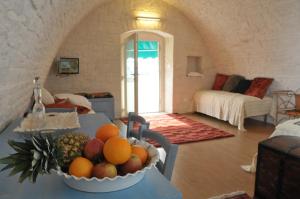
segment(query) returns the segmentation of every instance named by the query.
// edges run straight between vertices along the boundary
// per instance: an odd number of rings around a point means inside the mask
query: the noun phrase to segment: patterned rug
[[[193,120],[186,117],[180,114],[158,114],[160,115],[143,116],[150,124],[150,129],[158,132],[167,137],[170,142],[174,144],[179,144],[214,139],[235,136],[232,134],[224,131]],[[122,121],[127,125],[127,118],[123,118]]]
[[[222,195],[209,198],[210,199],[251,199],[251,198],[248,194],[243,191],[236,191],[238,192],[233,192],[228,194],[224,194]]]

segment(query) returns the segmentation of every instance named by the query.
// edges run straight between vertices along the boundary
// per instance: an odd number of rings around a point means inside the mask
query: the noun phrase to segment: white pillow
[[[91,110],[92,108],[91,109],[91,104],[89,100],[83,96],[73,94],[63,93],[61,94],[55,94],[54,96],[59,99],[68,99],[72,104],[81,106],[87,108]]]
[[[46,105],[50,104],[54,104],[55,102],[54,98],[49,91],[44,88],[41,89],[42,95],[42,103]]]

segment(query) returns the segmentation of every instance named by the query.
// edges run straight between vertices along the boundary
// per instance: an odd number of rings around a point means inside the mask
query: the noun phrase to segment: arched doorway
[[[172,95],[173,97],[173,35],[159,31],[135,30],[121,34],[122,56],[122,115],[127,115],[128,112],[146,113],[163,112],[172,112],[173,108]]]

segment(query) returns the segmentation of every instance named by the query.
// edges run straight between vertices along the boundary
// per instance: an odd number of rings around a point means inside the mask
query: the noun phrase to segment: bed
[[[242,94],[225,91],[215,90],[200,90],[194,95],[194,99],[196,112],[202,113],[222,120],[227,121],[232,125],[237,126],[239,130],[245,131],[244,124],[244,119],[248,117],[259,116],[266,116],[270,114],[272,105],[272,98],[267,96],[262,99],[255,97]]]
[[[45,106],[46,110],[46,112],[67,112],[76,110],[79,114],[94,114],[95,112],[92,108],[91,102],[85,97],[80,95],[72,94],[68,93],[64,93],[52,95],[50,92],[43,88],[42,89],[42,102]]]

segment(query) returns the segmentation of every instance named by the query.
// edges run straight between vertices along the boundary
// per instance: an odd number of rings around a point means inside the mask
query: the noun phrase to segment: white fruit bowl
[[[133,173],[126,174],[125,176],[118,176],[111,178],[106,177],[101,179],[94,177],[91,178],[81,177],[80,178],[72,175],[67,174],[60,170],[56,170],[56,173],[63,178],[64,181],[68,186],[77,190],[88,192],[108,192],[120,190],[127,188],[134,185],[144,178],[146,170],[150,169],[155,166],[159,159],[159,154],[157,149],[152,145],[147,142],[134,139],[130,137],[129,142],[132,144],[137,144],[142,146],[147,150],[149,155],[149,159],[147,164],[144,168]]]

